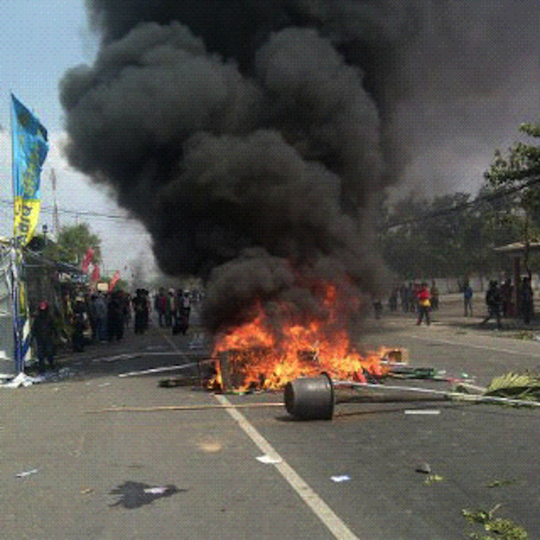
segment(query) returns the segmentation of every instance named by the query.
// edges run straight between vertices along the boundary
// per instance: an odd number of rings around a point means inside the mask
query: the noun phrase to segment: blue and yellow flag
[[[14,222],[14,236],[17,246],[24,246],[32,239],[40,214],[40,175],[42,166],[46,158],[48,151],[47,131],[33,114],[12,94],[12,137],[13,159]]]

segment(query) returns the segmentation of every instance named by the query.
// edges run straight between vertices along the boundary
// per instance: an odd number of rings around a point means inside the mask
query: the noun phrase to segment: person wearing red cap
[[[47,361],[52,370],[54,367],[54,342],[55,330],[54,321],[49,309],[48,301],[41,301],[38,307],[38,312],[33,322],[31,330],[31,340],[35,340],[37,346],[38,368],[40,373],[45,372],[45,361]]]

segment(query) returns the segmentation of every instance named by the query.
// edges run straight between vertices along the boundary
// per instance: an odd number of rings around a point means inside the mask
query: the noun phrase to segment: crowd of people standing
[[[71,345],[73,352],[83,352],[87,344],[94,342],[109,343],[122,340],[126,329],[133,325],[134,334],[143,335],[150,325],[152,308],[156,311],[159,327],[171,328],[173,333],[186,333],[189,327],[190,312],[193,295],[187,290],[171,289],[166,293],[163,287],[152,298],[148,290],[139,288],[133,296],[119,289],[110,293],[100,292],[77,291],[75,295],[67,295],[62,299],[63,305],[62,312],[66,314],[68,331],[61,330],[60,310],[52,308],[49,302],[45,300],[40,302],[33,318],[30,334],[30,342],[34,343],[40,373],[44,371],[47,363],[50,368],[54,367],[55,350],[60,343]],[[195,297],[199,298],[200,292]]]
[[[534,317],[534,294],[530,277],[523,277],[518,283],[517,292],[511,279],[505,279],[501,285],[495,280],[491,280],[485,295],[487,314],[480,324],[485,325],[489,320],[494,320],[498,328],[502,328],[502,319],[520,317],[526,325],[530,324]],[[396,285],[392,288],[388,302],[388,307],[391,312],[396,312],[400,307],[403,312],[418,313],[417,324],[424,322],[430,324],[430,312],[439,310],[439,291],[434,280],[433,280],[430,288],[426,282],[412,282]],[[473,299],[474,293],[471,285],[467,279],[461,286],[463,301],[463,316],[468,317],[473,317]],[[380,318],[382,311],[382,303],[374,303],[376,318]]]
[[[396,285],[392,288],[389,299],[388,305],[391,312],[396,312],[400,307],[403,312],[417,313],[419,324],[425,319],[426,324],[430,324],[429,312],[439,310],[439,290],[434,280],[429,288],[427,282],[412,282]]]
[[[161,288],[155,297],[154,304],[155,311],[157,311],[159,326],[172,328],[174,334],[179,333],[185,334],[189,326],[189,319],[191,307],[191,294],[189,290],[180,290],[170,289],[167,293],[164,288]]]
[[[486,324],[490,319],[494,319],[499,329],[503,327],[500,319],[514,317],[519,315],[525,324],[529,325],[534,317],[534,294],[530,277],[527,276],[522,278],[516,291],[510,279],[505,280],[500,287],[497,280],[491,280],[488,289],[486,293],[485,300],[488,312],[481,325]]]

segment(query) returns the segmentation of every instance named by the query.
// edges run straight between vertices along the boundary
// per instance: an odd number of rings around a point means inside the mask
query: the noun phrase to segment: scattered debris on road
[[[441,411],[438,409],[407,409],[403,411],[405,415],[439,415]]]
[[[279,457],[267,455],[263,455],[255,458],[260,462],[264,464],[277,464],[282,462],[282,459]]]
[[[485,395],[489,396],[506,397],[523,400],[527,400],[540,401],[540,377],[528,373],[518,374],[520,373],[509,372],[510,373],[494,378],[486,388]]]
[[[200,379],[197,377],[170,377],[166,379],[161,379],[158,384],[160,387],[167,388],[194,386],[200,385]]]
[[[418,465],[415,469],[416,472],[424,474],[431,474],[432,470],[430,464],[426,462],[423,462]]]
[[[431,474],[424,480],[424,484],[429,485],[431,485],[435,483],[439,483],[444,481],[444,477],[440,475],[436,474]]]
[[[347,475],[341,475],[337,476],[331,476],[331,480],[336,483],[340,483],[349,481],[352,479]]]
[[[461,514],[466,519],[469,524],[473,525],[477,524],[482,525],[485,531],[492,533],[504,539],[511,540],[529,540],[529,535],[525,529],[510,519],[498,518],[494,516],[495,512],[503,505],[498,504],[489,511],[481,509],[462,509]],[[492,538],[473,534],[471,538]]]
[[[144,493],[155,495],[162,495],[166,493],[170,487],[166,486],[162,486],[160,487],[156,487],[146,488],[144,489]]]
[[[301,377],[285,385],[284,399],[287,412],[298,420],[329,420],[333,418],[335,405],[339,403],[351,403],[365,401],[369,393],[375,396],[378,392],[411,393],[429,399],[449,400],[458,402],[483,403],[516,406],[540,407],[540,379],[532,376],[511,374],[495,379],[486,389],[465,383],[458,383],[452,391],[408,386],[388,385],[381,381],[376,383],[341,380],[333,381],[326,372],[317,377]],[[467,391],[471,389],[478,393],[471,394]],[[500,397],[504,395],[515,396],[518,398],[508,397]],[[370,392],[361,392],[365,389]]]
[[[121,360],[126,360],[135,358],[141,355],[139,354],[134,354],[122,353],[124,354],[120,354],[108,357],[104,357],[96,358],[91,361],[94,363],[112,363]]]
[[[133,407],[113,407],[104,409],[85,411],[86,414],[114,413],[121,412],[151,412],[174,411],[188,411],[218,409],[231,409],[254,408],[283,407],[283,404],[279,402],[269,402],[265,403],[255,403],[223,405],[219,404],[211,405],[206,404],[198,405],[174,406]]]
[[[521,484],[523,482],[517,479],[509,479],[499,480],[497,479],[492,481],[487,484],[486,485],[487,488],[494,488],[505,487],[505,486]]]
[[[40,471],[36,468],[37,469],[34,469],[18,473],[16,475],[17,478],[24,478],[37,473]]]
[[[178,371],[191,368],[199,368],[201,364],[215,362],[215,359],[205,359],[185,364],[176,365],[170,366],[166,366],[137,371],[128,372],[119,374],[118,377],[124,378],[164,372],[171,371]]]

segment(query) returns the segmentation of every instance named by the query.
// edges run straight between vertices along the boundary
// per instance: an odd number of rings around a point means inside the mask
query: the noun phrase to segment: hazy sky
[[[4,131],[0,132],[0,235],[12,236],[12,208],[10,202],[12,195],[10,126],[10,92],[14,93],[27,107],[34,111],[49,132],[50,151],[42,174],[42,202],[45,207],[52,207],[53,202],[50,178],[50,172],[53,167],[57,177],[57,200],[60,211],[60,225],[75,224],[77,216],[62,211],[92,211],[113,215],[125,215],[110,196],[100,191],[85,178],[71,168],[63,157],[62,144],[64,140],[62,110],[58,96],[58,82],[68,68],[83,63],[91,63],[97,49],[97,39],[88,28],[83,0],[1,0],[0,7],[0,123]],[[150,240],[144,230],[135,221],[78,217],[79,221],[87,221],[102,240],[106,272],[124,268],[143,251],[150,257]],[[44,208],[40,222],[52,226],[51,213]]]

